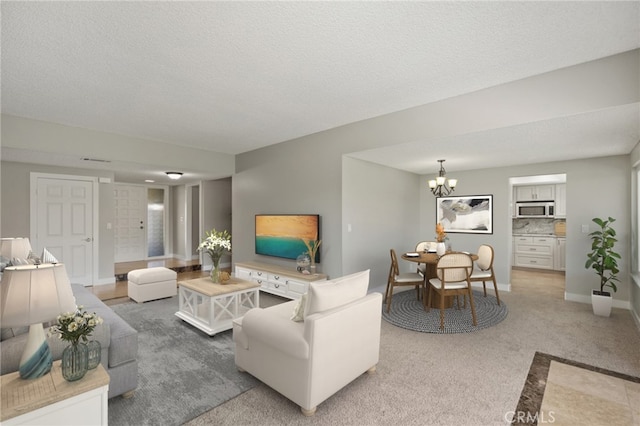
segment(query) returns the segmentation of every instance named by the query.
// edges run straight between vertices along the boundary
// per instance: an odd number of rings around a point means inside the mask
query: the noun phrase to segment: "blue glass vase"
[[[93,369],[97,367],[101,360],[101,346],[100,341],[92,340],[87,343],[88,353],[88,360],[87,369],[89,370]]]
[[[87,371],[88,359],[88,347],[83,343],[77,342],[70,345],[63,350],[61,362],[62,375],[66,381],[75,381],[83,378]]]

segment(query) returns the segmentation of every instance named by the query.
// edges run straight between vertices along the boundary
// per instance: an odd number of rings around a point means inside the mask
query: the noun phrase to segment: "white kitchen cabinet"
[[[304,274],[283,267],[256,262],[238,262],[235,266],[235,276],[240,279],[253,281],[261,285],[260,290],[272,294],[291,299],[298,299],[305,293],[306,293],[311,282],[324,281],[328,278],[323,274]]]
[[[557,218],[562,218],[566,217],[566,184],[555,184],[555,211],[554,216]]]
[[[515,186],[515,195],[516,201],[529,201],[544,200],[546,201],[555,199],[555,185],[530,185],[526,186]]]
[[[566,237],[556,237],[556,244],[554,252],[554,269],[560,271],[566,271]]]
[[[556,238],[552,236],[514,236],[514,266],[521,267],[544,269],[554,270],[554,260],[555,254]]]

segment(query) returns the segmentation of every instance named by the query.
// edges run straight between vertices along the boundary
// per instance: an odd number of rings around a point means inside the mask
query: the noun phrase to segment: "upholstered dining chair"
[[[435,248],[437,243],[433,241],[422,241],[416,244],[415,252],[435,251]],[[426,264],[418,263],[417,266],[417,272],[424,276],[426,272]]]
[[[478,257],[475,263],[475,267],[470,276],[470,282],[482,282],[484,293],[485,298],[487,294],[486,287],[486,281],[492,281],[494,286],[495,293],[498,305],[500,305],[500,301],[498,291],[493,265],[494,253],[492,246],[484,244],[480,246],[477,253]]]
[[[406,272],[400,273],[396,254],[394,249],[390,249],[391,259],[391,263],[387,285],[385,293],[386,311],[389,312],[394,288],[401,286],[413,286],[415,287],[417,299],[420,300],[420,287],[424,284],[424,279],[418,272]]]
[[[434,292],[438,293],[440,300],[440,329],[444,329],[445,305],[445,297],[463,295],[469,297],[473,325],[476,326],[477,322],[474,301],[469,278],[473,267],[473,262],[471,258],[467,253],[457,253],[444,254],[439,260],[436,267],[436,271],[437,277],[429,280],[429,286],[428,297],[423,294],[423,300],[426,297],[425,310],[430,310],[432,296]]]

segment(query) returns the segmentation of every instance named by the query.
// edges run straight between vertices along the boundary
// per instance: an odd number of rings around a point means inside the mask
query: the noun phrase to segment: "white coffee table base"
[[[180,282],[178,291],[179,295],[179,311],[174,314],[183,320],[211,336],[223,331],[231,329],[233,319],[243,316],[250,308],[259,307],[259,286],[233,291],[216,295],[207,294],[200,289],[196,289],[191,286],[186,286],[184,282]]]

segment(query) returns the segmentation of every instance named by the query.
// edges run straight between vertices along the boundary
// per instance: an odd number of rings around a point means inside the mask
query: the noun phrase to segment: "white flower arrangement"
[[[57,317],[57,324],[49,327],[49,335],[57,334],[60,339],[76,344],[81,340],[84,342],[88,341],[88,336],[92,333],[96,326],[103,323],[103,319],[95,313],[89,313],[84,310],[83,306],[77,306],[75,312],[67,312],[62,314]]]
[[[226,252],[231,252],[231,236],[226,230],[222,231],[216,231],[215,228],[205,233],[206,236],[199,245],[197,249],[199,251],[206,251],[209,255],[216,266],[219,261],[221,256]]]

